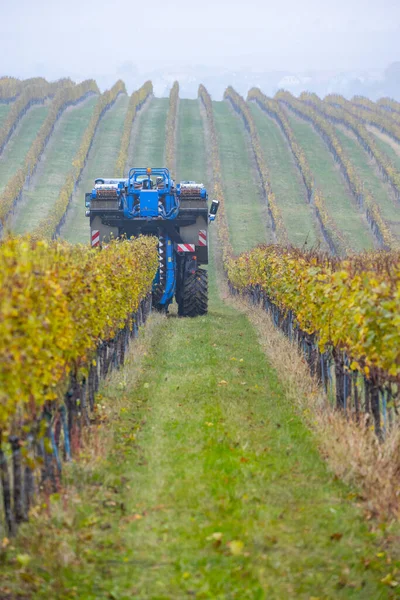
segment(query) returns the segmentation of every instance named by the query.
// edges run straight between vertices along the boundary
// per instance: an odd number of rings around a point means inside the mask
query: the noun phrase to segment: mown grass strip
[[[133,129],[131,142],[128,154],[128,163],[127,168],[136,167],[160,167],[164,166],[164,155],[165,135],[166,121],[169,103],[169,98],[155,98],[153,97],[145,108],[138,113]]]
[[[323,140],[310,124],[294,116],[289,110],[285,109],[289,121],[299,143],[301,143],[315,178],[317,184],[323,192],[328,210],[341,231],[345,234],[353,250],[358,251],[374,248],[374,242],[370,231],[366,223],[353,204],[343,178]]]
[[[207,180],[203,122],[200,111],[200,105],[198,100],[193,100],[181,99],[179,105],[178,120],[177,143],[177,181],[192,180],[206,184]]]
[[[226,204],[226,211],[232,245],[236,254],[249,249],[260,243],[272,242],[274,238],[267,210],[265,199],[262,198],[260,186],[254,166],[243,123],[239,117],[235,114],[227,102],[213,102],[215,125],[219,139],[220,156]]]
[[[380,148],[389,158],[393,164],[397,169],[400,169],[400,145],[393,140],[386,134],[381,132],[376,128],[372,126],[367,126],[367,129],[375,136],[375,140],[377,144]]]
[[[34,178],[28,190],[23,193],[22,201],[18,207],[14,222],[14,231],[19,234],[35,229],[50,210],[61,188],[64,183],[84,131],[90,119],[98,97],[92,96],[81,103],[66,110],[62,116],[47,146],[45,156],[40,163]]]
[[[8,143],[0,159],[0,192],[3,191],[9,179],[23,164],[27,153],[46,117],[49,109],[49,105],[33,105],[28,111],[24,117]]]
[[[176,180],[176,140],[177,118],[179,103],[179,85],[178,81],[175,81],[170,91],[169,98],[169,105],[166,123],[165,156],[165,166],[168,168],[172,178]]]
[[[281,211],[290,241],[293,245],[311,247],[315,246],[319,237],[311,209],[307,202],[307,193],[288,146],[277,123],[263,113],[257,105],[252,102],[249,106],[259,133],[261,144],[270,173],[271,185],[276,197],[276,201]]]
[[[84,194],[91,191],[94,185],[94,179],[101,176],[108,177],[114,177],[114,168],[119,150],[125,116],[129,101],[129,97],[125,94],[119,96],[115,103],[104,115],[101,120],[94,138],[93,144],[89,154],[88,161],[82,175],[80,182],[74,195],[67,215],[65,224],[61,232],[61,237],[72,243],[88,243],[90,231],[89,220],[85,216]]]
[[[11,103],[0,103],[0,128],[2,127],[4,122],[6,119],[11,107]]]

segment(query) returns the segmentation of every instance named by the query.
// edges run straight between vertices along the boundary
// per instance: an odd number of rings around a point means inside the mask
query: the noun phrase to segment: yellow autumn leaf
[[[230,542],[229,541],[228,546],[232,555],[237,556],[242,554],[243,552],[244,545],[242,541],[238,540],[234,540]]]
[[[18,561],[19,566],[24,567],[25,567],[30,563],[32,559],[30,555],[26,554],[18,554],[16,557],[17,563]]]

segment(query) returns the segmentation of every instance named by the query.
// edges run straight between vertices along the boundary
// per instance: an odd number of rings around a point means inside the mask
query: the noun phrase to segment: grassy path
[[[357,173],[364,184],[366,190],[372,194],[380,209],[383,218],[396,239],[400,240],[400,219],[399,204],[395,204],[395,200],[389,186],[382,181],[378,174],[376,165],[354,136],[339,127],[336,127],[336,133],[343,148],[351,158]]]
[[[0,103],[0,128],[1,128],[3,124],[12,105],[13,104]]]
[[[374,248],[374,242],[372,234],[365,219],[359,212],[353,203],[345,181],[329,150],[321,137],[308,122],[296,117],[293,113],[285,109],[288,118],[297,139],[304,151],[318,186],[323,192],[329,212],[331,216],[348,241],[350,248],[356,251]]]
[[[118,155],[126,111],[130,98],[126,95],[121,95],[112,107],[104,115],[99,124],[90,153],[77,190],[73,197],[71,206],[68,212],[66,222],[61,233],[63,238],[72,243],[87,243],[89,239],[89,220],[85,216],[84,193],[92,190],[95,178],[103,176],[108,177],[114,177],[114,168]]]
[[[309,434],[294,411],[259,346],[256,335],[245,316],[222,302],[217,296],[215,275],[212,269],[210,315],[196,319],[179,319],[172,315],[160,321],[141,365],[141,375],[136,385],[129,385],[129,374],[124,371],[103,390],[102,404],[123,407],[110,425],[115,436],[112,449],[103,456],[96,469],[75,480],[66,517],[55,508],[44,539],[35,537],[28,524],[19,539],[24,555],[33,556],[21,579],[8,580],[19,573],[11,568],[1,581],[19,591],[35,589],[36,600],[49,598],[97,600],[138,598],[143,599],[201,598],[206,599],[297,599],[390,598],[389,589],[380,581],[390,570],[353,501],[354,496],[329,473]]]
[[[58,122],[47,146],[29,189],[24,192],[22,201],[19,205],[14,221],[14,231],[19,234],[33,229],[45,218],[64,183],[67,175],[71,169],[71,165],[80,143],[83,134],[89,122],[98,98],[94,96],[81,103],[66,110]]]
[[[131,142],[128,154],[127,174],[130,167],[164,167],[165,128],[169,102],[169,98],[152,98],[137,116],[133,128]]]
[[[200,111],[199,100],[185,100],[181,99],[179,105],[177,139],[177,181],[192,180],[206,184],[207,183],[206,160],[204,142],[204,137],[203,122]]]
[[[367,126],[367,128],[370,132],[374,134],[376,143],[380,148],[389,158],[396,167],[398,169],[400,169],[400,145],[386,134],[380,131],[376,128],[372,126]]]
[[[221,165],[226,203],[226,212],[234,251],[238,253],[250,249],[258,244],[273,241],[273,235],[266,207],[266,202],[262,195],[257,174],[254,166],[251,152],[242,121],[232,110],[227,102],[213,102],[215,125],[219,139]]]
[[[271,185],[276,197],[277,203],[281,210],[283,219],[287,230],[290,242],[295,245],[302,247],[307,240],[307,247],[314,246],[320,237],[317,225],[311,208],[307,203],[307,195],[305,187],[295,163],[290,149],[277,123],[269,117],[254,103],[250,103],[249,106],[258,130],[266,162],[270,173]]]
[[[29,149],[45,119],[49,109],[49,105],[34,105],[21,120],[19,125],[6,146],[6,147],[0,158],[0,192],[3,191],[8,181],[22,165]]]

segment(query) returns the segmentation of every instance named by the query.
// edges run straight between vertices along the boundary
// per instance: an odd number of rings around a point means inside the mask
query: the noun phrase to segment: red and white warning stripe
[[[199,246],[207,246],[207,234],[206,230],[199,230]]]
[[[92,233],[91,239],[91,243],[92,247],[95,247],[100,245],[100,231],[98,230],[93,230]]]
[[[195,250],[195,245],[193,244],[177,244],[177,251],[180,252],[194,252]]]

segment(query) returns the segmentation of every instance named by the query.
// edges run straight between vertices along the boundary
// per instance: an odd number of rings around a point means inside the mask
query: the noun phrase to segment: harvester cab
[[[91,242],[93,247],[123,235],[128,238],[140,235],[152,235],[158,237],[159,255],[159,268],[153,284],[153,305],[161,310],[167,310],[174,297],[178,305],[178,314],[182,316],[196,316],[206,314],[208,302],[207,270],[203,268],[208,262],[208,224],[214,220],[218,210],[219,202],[213,199],[209,210],[207,189],[203,185],[192,181],[182,181],[176,185],[167,168],[131,168],[127,178],[96,178],[93,190],[85,195],[86,216],[90,218]]]

